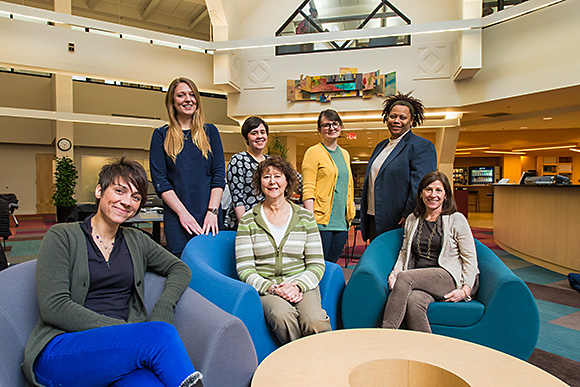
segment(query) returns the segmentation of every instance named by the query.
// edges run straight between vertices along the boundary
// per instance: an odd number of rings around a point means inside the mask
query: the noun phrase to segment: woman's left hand
[[[203,233],[208,236],[211,231],[213,237],[219,232],[218,219],[217,215],[209,211],[208,211],[204,219],[203,228]]]
[[[456,302],[463,301],[466,297],[466,293],[461,289],[456,289],[449,293],[444,296],[444,301],[449,302]]]

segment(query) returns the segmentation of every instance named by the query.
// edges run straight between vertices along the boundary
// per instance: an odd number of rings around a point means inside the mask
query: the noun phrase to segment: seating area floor
[[[536,301],[540,316],[540,335],[536,348],[528,361],[554,375],[573,387],[580,387],[580,352],[577,347],[580,342],[580,294],[570,287],[565,276],[527,262],[506,252],[496,245],[493,236],[493,213],[469,213],[469,220],[475,237],[495,252],[506,265],[528,285]],[[17,215],[20,226],[15,228],[11,218],[11,230],[13,235],[5,242],[7,248],[6,254],[10,265],[37,258],[42,236],[55,222],[54,215]],[[349,261],[345,269],[345,258],[340,258],[338,262],[343,268],[347,282],[357,261]],[[365,246],[360,234],[357,232],[355,256],[363,253]],[[354,230],[350,231],[348,246],[353,246]]]

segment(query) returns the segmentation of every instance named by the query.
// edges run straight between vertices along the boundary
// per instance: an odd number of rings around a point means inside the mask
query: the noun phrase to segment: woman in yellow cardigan
[[[327,109],[319,114],[317,125],[321,139],[321,143],[311,147],[305,153],[302,164],[303,186],[303,197],[304,207],[313,213],[319,228],[323,246],[325,260],[332,262],[337,261],[343,249],[348,236],[348,230],[351,222],[355,215],[353,178],[350,166],[350,154],[338,145],[338,141],[343,125],[341,118],[335,110]]]

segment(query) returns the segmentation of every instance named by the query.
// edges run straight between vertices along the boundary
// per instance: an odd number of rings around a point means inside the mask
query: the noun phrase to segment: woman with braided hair
[[[383,104],[383,122],[387,124],[391,137],[380,142],[375,148],[369,160],[361,200],[361,232],[364,240],[372,240],[381,233],[404,226],[405,220],[412,212],[416,205],[416,194],[419,183],[425,174],[436,170],[437,164],[436,150],[433,143],[412,133],[411,128],[419,126],[423,122],[424,116],[424,107],[421,101],[408,94],[399,93],[386,98]]]

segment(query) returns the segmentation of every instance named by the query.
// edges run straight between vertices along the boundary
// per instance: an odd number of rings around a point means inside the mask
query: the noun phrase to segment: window
[[[330,31],[340,31],[388,27],[406,24],[411,24],[411,20],[404,15],[392,4],[386,0],[379,1],[375,0],[356,0],[344,6],[341,0],[304,0],[296,10],[276,32],[276,36],[299,35],[323,33]],[[322,51],[357,49],[409,45],[411,40],[409,35],[375,38],[357,39],[342,41],[332,41],[321,43],[307,43],[295,45],[277,46],[276,55],[294,54]]]

